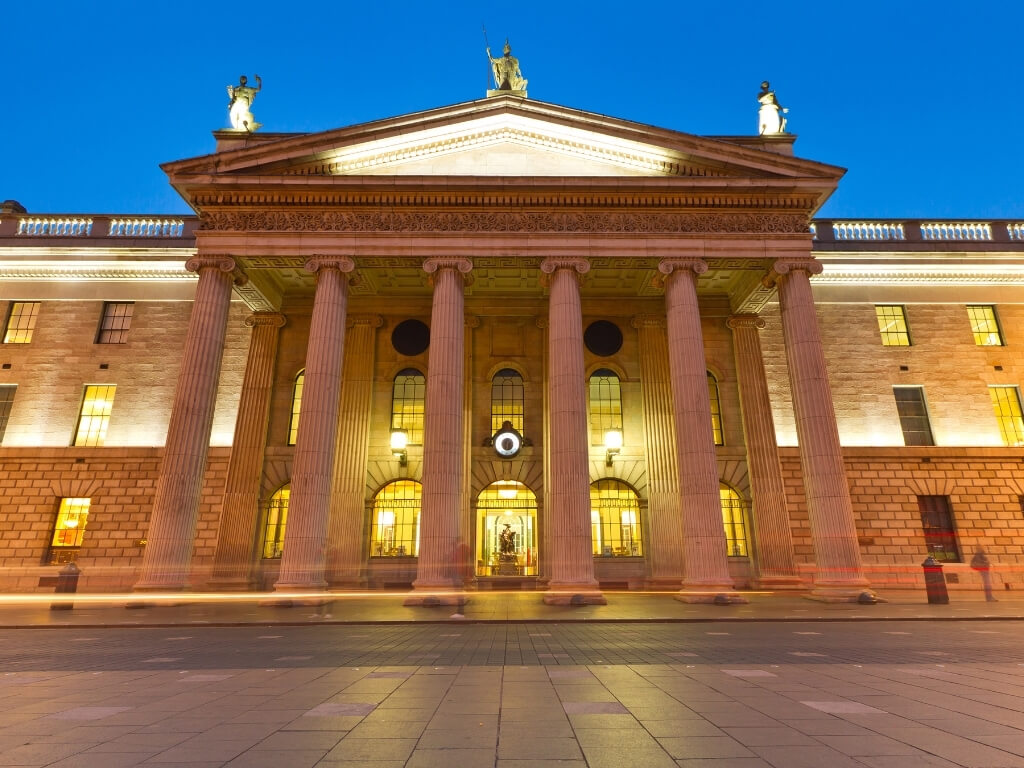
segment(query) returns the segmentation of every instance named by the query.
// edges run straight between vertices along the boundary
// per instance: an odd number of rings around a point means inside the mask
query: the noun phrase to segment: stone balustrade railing
[[[815,242],[822,243],[865,242],[894,243],[932,242],[937,243],[993,243],[1024,242],[1024,222],[975,220],[858,220],[818,219],[811,224],[811,231]]]
[[[149,217],[93,215],[32,215],[15,213],[0,215],[0,238],[7,236],[31,238],[108,238],[131,239],[139,238],[152,239],[192,239],[198,222],[197,216],[153,216]]]

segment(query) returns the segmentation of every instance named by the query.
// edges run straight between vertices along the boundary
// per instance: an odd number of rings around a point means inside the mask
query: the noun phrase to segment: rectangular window
[[[116,389],[116,385],[86,385],[79,419],[73,443],[74,446],[101,446],[104,442]]]
[[[57,565],[72,562],[76,559],[83,540],[91,498],[61,498],[49,551],[46,560],[46,564]]]
[[[103,313],[97,338],[97,343],[104,344],[119,344],[127,341],[128,331],[131,325],[134,302],[106,302],[103,309]]]
[[[593,372],[589,380],[591,434],[593,445],[604,445],[606,432],[613,431],[622,432],[623,428],[620,383],[618,376],[610,370],[603,369]]]
[[[979,305],[975,306],[968,306],[967,309],[976,346],[1000,346],[1004,344],[995,311],[995,307],[990,305]]]
[[[899,305],[879,305],[875,307],[877,320],[883,346],[910,346],[910,341],[905,308]]]
[[[919,387],[894,387],[894,393],[905,445],[910,446],[933,446],[934,442],[928,417],[923,388]]]
[[[26,344],[31,342],[40,304],[39,302],[12,302],[7,321],[4,339],[4,344]]]
[[[935,559],[941,562],[961,562],[960,555],[957,543],[949,500],[948,496],[918,496],[919,511],[921,515],[923,530],[928,551]]]
[[[1022,410],[1019,389],[1015,386],[988,386],[995,415],[999,424],[1004,444],[1008,446],[1019,446],[1024,445],[1024,419],[1022,419]]]
[[[6,429],[13,404],[17,386],[15,385],[0,385],[0,442],[3,439]]]

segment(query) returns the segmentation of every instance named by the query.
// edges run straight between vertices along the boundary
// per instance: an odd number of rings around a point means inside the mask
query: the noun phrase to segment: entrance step
[[[536,590],[538,579],[534,576],[482,576],[477,578],[477,588],[481,591],[510,590]]]

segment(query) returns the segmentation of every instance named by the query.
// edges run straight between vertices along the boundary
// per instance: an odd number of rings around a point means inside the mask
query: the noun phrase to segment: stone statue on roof
[[[228,85],[227,90],[229,97],[229,119],[233,130],[252,132],[258,129],[262,125],[256,121],[251,111],[251,106],[256,94],[261,90],[262,82],[259,75],[255,75],[256,87],[249,87],[246,75],[241,75],[237,86]]]
[[[774,92],[770,87],[769,81],[762,81],[761,90],[757,96],[760,106],[758,114],[759,130],[759,135],[778,135],[785,134],[787,120],[783,115],[789,111],[778,103]]]
[[[497,91],[518,91],[525,92],[527,87],[527,81],[522,75],[517,58],[512,56],[510,45],[507,38],[503,50],[503,56],[499,58],[492,58],[490,48],[486,47],[486,52],[490,61]]]

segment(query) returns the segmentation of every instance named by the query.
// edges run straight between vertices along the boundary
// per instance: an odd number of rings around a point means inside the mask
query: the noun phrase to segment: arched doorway
[[[521,482],[506,480],[493,483],[481,491],[477,501],[477,553],[476,576],[537,576],[537,504],[535,494]]]

